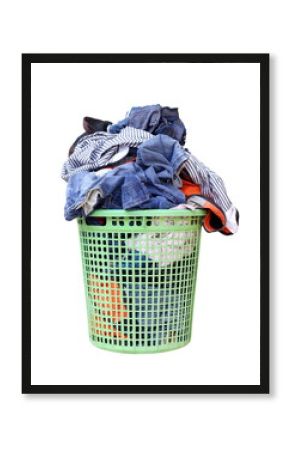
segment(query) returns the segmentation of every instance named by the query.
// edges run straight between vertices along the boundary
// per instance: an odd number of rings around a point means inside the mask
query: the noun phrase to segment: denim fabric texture
[[[178,141],[182,146],[185,143],[186,131],[184,124],[179,117],[178,108],[162,107],[158,104],[154,105],[150,105],[142,107],[133,107],[130,111],[128,117],[108,127],[108,131],[111,133],[119,133],[121,129],[127,126],[145,130],[155,135],[164,134],[169,136]]]
[[[204,229],[209,232],[217,231],[227,235],[237,233],[239,226],[239,213],[228,196],[224,182],[221,178],[193,155],[188,149],[184,148],[186,129],[179,117],[178,108],[163,107],[159,104],[143,106],[134,106],[127,114],[125,118],[115,124],[90,117],[84,117],[83,122],[85,133],[77,138],[70,150],[70,156],[63,166],[61,176],[68,183],[64,217],[69,220],[81,215],[86,216],[95,208],[118,209],[168,209],[183,204],[185,208],[195,207],[207,209],[208,213],[203,222]],[[192,198],[180,189],[187,180],[200,188],[200,193]],[[103,168],[110,170],[104,175]]]
[[[161,111],[161,117],[158,125],[153,134],[157,135],[160,134],[164,134],[169,136],[178,141],[181,145],[185,145],[186,131],[185,127],[179,116],[177,108],[164,107]]]
[[[129,125],[129,119],[128,117],[122,120],[121,120],[115,124],[109,125],[107,129],[108,132],[111,133],[116,134],[120,132],[123,128]]]
[[[133,107],[130,112],[129,117],[129,125],[135,123],[135,127],[148,131],[153,133],[158,126],[161,118],[161,114],[162,108],[158,103],[157,105],[151,105],[143,107]]]
[[[92,172],[80,172],[71,176],[67,185],[66,192],[66,200],[64,210],[64,215],[66,220],[71,220],[75,218],[83,215],[82,207],[86,200],[87,200],[88,194],[96,185],[96,183],[99,183],[102,177],[98,177]]]
[[[65,219],[70,220],[84,213],[84,206],[93,194],[96,201],[94,206],[91,202],[91,210],[95,207],[103,207],[109,209],[168,209],[185,202],[185,196],[179,188],[180,184],[179,172],[183,166],[187,158],[186,154],[178,142],[165,135],[159,135],[143,143],[138,147],[136,162],[126,164],[113,169],[99,178],[98,173],[86,172],[81,172],[71,176],[68,182],[65,210]],[[86,215],[90,212],[86,208]]]

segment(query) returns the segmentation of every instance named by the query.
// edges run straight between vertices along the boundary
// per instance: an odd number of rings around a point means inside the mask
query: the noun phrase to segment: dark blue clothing
[[[126,164],[118,167],[99,177],[95,172],[80,172],[73,175],[69,178],[67,189],[67,195],[65,209],[65,218],[70,221],[75,217],[85,215],[82,210],[90,195],[94,195],[95,204],[91,206],[90,211],[86,208],[88,214],[93,209],[102,207],[108,209],[168,209],[185,202],[185,196],[179,188],[181,183],[178,174],[188,157],[184,150],[177,141],[165,135],[159,135],[143,143],[138,147],[136,162]]]
[[[159,134],[164,134],[169,136],[178,141],[181,145],[185,145],[186,134],[186,130],[184,125],[182,121],[180,120],[178,112],[178,108],[174,108],[164,107],[161,111],[161,118],[157,127],[152,134],[158,135]]]
[[[176,139],[181,145],[185,145],[186,129],[179,117],[178,108],[162,107],[158,104],[154,105],[150,105],[142,107],[133,107],[130,111],[128,117],[108,127],[108,131],[111,133],[119,133],[121,129],[127,126],[145,130],[155,135],[164,134]]]

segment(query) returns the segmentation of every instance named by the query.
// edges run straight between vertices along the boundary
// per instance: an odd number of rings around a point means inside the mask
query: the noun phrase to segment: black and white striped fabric
[[[67,182],[71,175],[79,172],[90,171],[94,171],[121,160],[128,154],[130,147],[136,147],[142,143],[142,142],[151,138],[152,134],[140,129],[136,129],[131,127],[126,127],[117,134],[114,134],[106,132],[96,132],[81,138],[75,147],[74,151],[67,161],[64,164],[62,169],[61,176]]]
[[[229,198],[223,181],[217,174],[207,167],[201,162],[187,149],[185,149],[188,156],[187,160],[184,164],[181,175],[188,179],[192,182],[200,186],[203,197],[207,198],[220,208],[224,214],[226,219],[226,227],[229,232],[233,234],[237,232],[238,230],[239,213]]]
[[[117,134],[108,133],[103,131],[83,136],[77,143],[73,152],[63,166],[61,176],[65,181],[69,180],[70,176],[78,172],[96,171],[105,167],[113,164],[125,158],[129,152],[129,147],[137,147],[143,142],[153,137],[153,135],[147,131],[130,127],[126,127]],[[191,182],[200,186],[202,197],[211,201],[221,210],[225,217],[226,224],[225,227],[230,233],[236,233],[238,229],[238,212],[229,198],[223,180],[217,174],[207,167],[201,162],[187,149],[183,149],[187,157],[187,159],[183,165],[179,174],[183,178],[190,180]]]
[[[188,158],[183,167],[183,170],[186,171],[189,178],[193,183],[200,185],[202,191],[202,195],[211,199],[218,206],[225,212],[233,205],[229,198],[223,181],[217,174],[207,167],[186,149],[186,151]]]

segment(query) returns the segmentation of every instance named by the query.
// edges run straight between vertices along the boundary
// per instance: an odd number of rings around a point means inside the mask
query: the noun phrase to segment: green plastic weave
[[[190,342],[200,239],[201,226],[205,210],[198,209],[194,211],[184,210],[98,210],[91,213],[88,220],[82,218],[78,219],[90,340],[97,347],[113,351],[129,353],[154,353],[172,350],[182,347]],[[91,224],[98,219],[102,224]]]

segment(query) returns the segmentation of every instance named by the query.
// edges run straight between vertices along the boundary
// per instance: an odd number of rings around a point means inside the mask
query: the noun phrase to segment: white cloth
[[[196,231],[175,231],[171,232],[156,232],[140,234],[133,238],[126,240],[126,244],[131,250],[138,251],[158,264],[162,267],[167,266],[190,255],[195,247],[197,235],[196,236]],[[151,221],[153,226],[167,226],[178,225],[189,225],[192,217],[182,217],[178,218],[169,218],[161,222],[159,218],[155,218]]]

